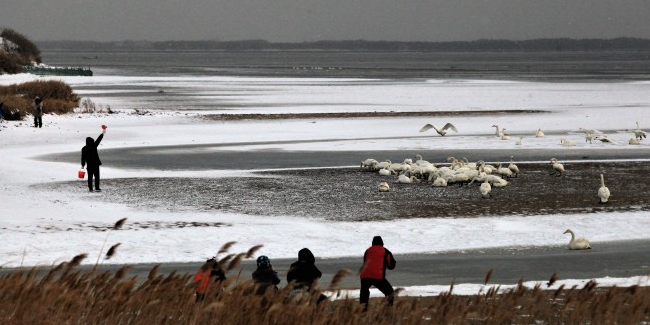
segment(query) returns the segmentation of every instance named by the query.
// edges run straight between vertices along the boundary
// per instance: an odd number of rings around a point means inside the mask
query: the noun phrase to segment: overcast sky
[[[487,39],[511,39],[515,40],[554,37],[585,38],[610,38],[624,36],[650,38],[650,0],[54,0],[0,0],[0,28],[12,28],[35,41],[50,40],[87,40],[104,41],[127,40],[230,40],[263,39],[276,42],[289,42],[357,39],[415,41],[445,41]]]

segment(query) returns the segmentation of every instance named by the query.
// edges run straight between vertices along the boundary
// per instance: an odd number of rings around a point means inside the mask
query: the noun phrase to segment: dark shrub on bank
[[[0,48],[0,74],[5,73],[10,74],[14,74],[22,72],[22,65],[19,61],[19,57],[8,52]]]
[[[12,29],[3,29],[0,33],[0,37],[4,38],[12,42],[17,45],[16,51],[23,60],[22,64],[31,64],[31,62],[35,62],[40,64],[42,60],[40,52],[36,45],[33,42],[23,35],[17,32]]]
[[[34,81],[6,86],[0,86],[0,101],[4,102],[3,116],[8,120],[22,120],[26,115],[31,114],[33,109],[32,104],[36,96],[40,97],[43,101],[43,109],[44,113],[64,114],[72,112],[78,106],[80,99],[72,90],[70,86],[63,82],[59,81],[42,81]]]

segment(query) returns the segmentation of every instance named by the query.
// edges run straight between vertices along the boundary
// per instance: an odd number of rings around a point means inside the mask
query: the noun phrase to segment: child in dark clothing
[[[306,291],[310,291],[314,282],[322,276],[322,272],[315,266],[315,258],[312,252],[307,248],[302,248],[298,254],[298,261],[291,264],[290,268],[287,274],[287,282],[293,285],[294,289],[289,296],[294,297]],[[321,294],[316,302],[318,303],[327,298],[327,296]]]
[[[262,255],[257,258],[257,269],[252,273],[252,277],[256,286],[256,295],[262,295],[266,292],[268,288],[272,287],[274,288],[274,292],[278,290],[277,286],[280,282],[277,272],[273,270],[270,260],[267,256]]]

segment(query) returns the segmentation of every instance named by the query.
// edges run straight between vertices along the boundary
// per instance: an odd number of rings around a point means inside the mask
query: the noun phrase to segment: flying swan
[[[420,132],[424,132],[432,128],[440,135],[442,136],[446,135],[448,129],[450,129],[454,131],[454,132],[458,132],[456,128],[453,124],[449,123],[447,123],[440,129],[430,124],[427,124],[422,127],[419,131]]]

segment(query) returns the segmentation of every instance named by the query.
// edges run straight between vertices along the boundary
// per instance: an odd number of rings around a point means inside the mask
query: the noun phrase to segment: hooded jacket
[[[306,248],[302,248],[298,254],[298,261],[290,265],[290,268],[287,274],[287,282],[290,283],[294,281],[295,288],[304,288],[309,291],[315,280],[321,278],[322,273],[315,265],[315,258],[312,252]]]
[[[33,115],[36,117],[42,117],[43,113],[43,107],[42,100],[38,97],[36,97],[34,102],[33,105]]]
[[[391,270],[395,268],[396,262],[391,252],[387,249],[383,247],[383,239],[379,236],[375,236],[372,242],[372,246],[365,251],[364,256],[364,262],[360,274],[360,279],[376,279],[380,280],[385,278],[386,268]]]
[[[97,167],[102,164],[99,158],[97,148],[103,138],[103,134],[100,134],[96,140],[94,140],[90,137],[86,137],[86,146],[83,147],[81,151],[81,165],[84,166],[88,163],[88,167]]]

